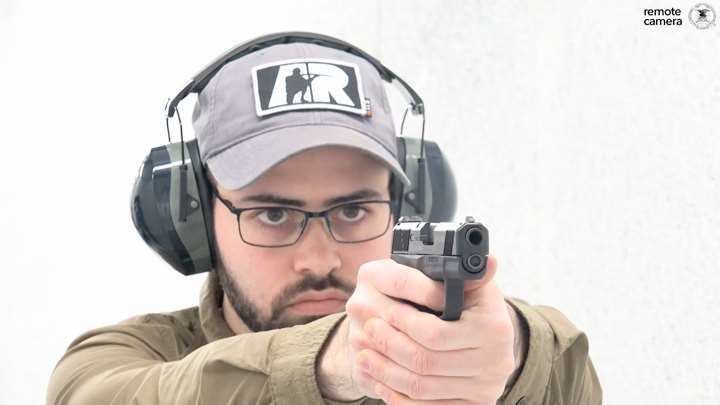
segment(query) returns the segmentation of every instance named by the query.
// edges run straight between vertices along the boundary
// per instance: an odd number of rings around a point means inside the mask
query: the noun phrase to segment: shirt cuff
[[[514,405],[527,403],[529,404],[542,403],[549,381],[552,364],[554,341],[554,333],[544,318],[526,302],[516,298],[506,298],[507,302],[515,309],[517,313],[527,324],[529,333],[527,354],[521,371],[515,382],[504,394],[502,404]]]
[[[317,382],[315,367],[316,359],[326,339],[345,316],[345,312],[329,315],[307,324],[283,329],[276,334],[270,342],[269,371],[269,385],[275,405],[296,405],[300,403],[324,404]]]

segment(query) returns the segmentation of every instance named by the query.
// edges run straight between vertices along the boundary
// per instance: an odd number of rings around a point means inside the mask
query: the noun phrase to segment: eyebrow
[[[304,201],[285,197],[269,193],[264,193],[245,197],[240,201],[245,202],[269,203],[281,205],[300,207],[304,207],[307,205]],[[324,202],[324,206],[331,206],[341,204],[347,202],[365,199],[381,199],[382,195],[376,190],[365,188],[356,191],[350,194],[336,197],[329,199]]]

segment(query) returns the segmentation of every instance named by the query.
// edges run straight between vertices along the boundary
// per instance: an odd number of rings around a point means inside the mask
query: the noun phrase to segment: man
[[[463,316],[450,323],[405,303],[403,299],[441,311],[444,301],[442,284],[389,259],[392,239],[390,176],[409,182],[398,161],[392,117],[380,77],[368,61],[340,50],[312,44],[291,43],[271,46],[227,63],[200,92],[193,116],[202,161],[214,195],[212,202],[217,262],[201,293],[200,306],[166,314],[148,314],[88,332],[76,339],[55,368],[48,391],[48,404],[311,404],[326,403],[456,404],[601,404],[602,392],[588,352],[588,338],[555,309],[504,297],[493,279],[499,265],[491,254],[484,279],[466,282]],[[328,105],[306,109],[307,103],[280,96],[281,112],[265,115],[263,110],[275,104],[259,101],[285,82],[279,75],[267,89],[252,78],[253,68],[269,65],[293,75],[292,64],[312,60],[336,64],[323,67],[328,74],[313,80],[312,101],[321,100],[337,81],[337,66],[356,64],[362,80],[356,81],[373,113],[360,116]],[[326,105],[343,98],[335,86],[335,96],[324,98]]]

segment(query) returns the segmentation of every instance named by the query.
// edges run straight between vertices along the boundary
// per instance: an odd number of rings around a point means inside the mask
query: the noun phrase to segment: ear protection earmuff
[[[194,77],[166,106],[166,123],[168,127],[168,144],[151,149],[141,165],[131,193],[131,214],[134,225],[145,242],[176,270],[185,275],[195,274],[212,270],[216,264],[212,206],[212,193],[195,139],[185,142],[182,133],[182,124],[178,113],[181,142],[170,143],[169,120],[176,114],[178,105],[188,94],[201,92],[210,79],[227,63],[255,51],[277,44],[296,42],[312,43],[345,51],[365,59],[377,69],[382,79],[396,85],[408,102],[401,126],[401,134],[407,112],[422,116],[422,134],[420,139],[401,136],[397,137],[398,156],[402,167],[413,185],[406,191],[402,182],[394,176],[391,177],[390,190],[393,214],[396,220],[403,216],[418,216],[430,222],[447,222],[453,219],[456,206],[456,186],[452,170],[435,142],[424,140],[424,119],[425,109],[422,99],[411,87],[377,60],[357,47],[335,38],[319,34],[302,32],[288,32],[266,35],[236,46],[213,61]]]

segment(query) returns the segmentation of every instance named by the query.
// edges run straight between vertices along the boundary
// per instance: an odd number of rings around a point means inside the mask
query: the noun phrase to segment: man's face
[[[219,252],[218,274],[224,292],[223,307],[226,317],[233,316],[232,311],[253,331],[268,330],[306,323],[328,314],[343,311],[345,302],[354,290],[358,268],[365,262],[390,257],[392,234],[391,224],[383,235],[375,239],[358,243],[337,243],[328,232],[322,219],[310,219],[300,239],[294,245],[273,248],[259,247],[245,243],[239,234],[237,219],[218,199],[214,199],[215,234]],[[248,186],[238,190],[226,190],[216,183],[219,194],[239,209],[261,206],[286,206],[311,211],[321,211],[338,204],[327,205],[327,201],[366,190],[377,192],[376,198],[362,198],[358,200],[389,200],[389,185],[390,170],[381,163],[358,151],[336,146],[325,146],[298,154],[277,165]],[[263,195],[298,201],[302,205],[294,205],[263,202],[254,197]]]

